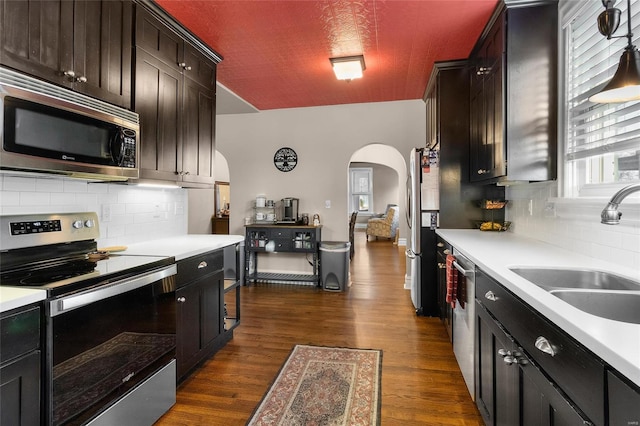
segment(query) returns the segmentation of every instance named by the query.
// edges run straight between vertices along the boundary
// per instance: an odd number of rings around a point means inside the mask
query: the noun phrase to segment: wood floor
[[[179,387],[176,405],[156,423],[161,426],[186,425],[244,425],[259,402],[295,344],[383,349],[381,425],[482,425],[481,418],[465,386],[444,327],[437,318],[416,317],[408,291],[403,289],[405,270],[404,246],[399,248],[388,241],[365,241],[364,233],[356,231],[355,256],[351,264],[352,285],[347,292],[331,293],[312,287],[284,285],[258,285],[241,288],[241,324],[235,330],[233,339]]]

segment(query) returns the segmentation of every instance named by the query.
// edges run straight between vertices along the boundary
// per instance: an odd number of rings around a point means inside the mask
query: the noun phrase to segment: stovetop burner
[[[45,268],[22,271],[19,273],[10,273],[2,274],[0,279],[1,285],[16,286],[23,286],[34,287],[43,286],[52,283],[88,274],[94,271],[97,263],[89,260],[72,260],[59,265]]]
[[[0,216],[0,286],[26,287],[47,290],[48,298],[84,290],[92,287],[111,283],[115,281],[173,264],[174,257],[113,255],[109,256],[89,256],[97,250],[96,238],[100,235],[96,213],[68,213],[70,214],[44,215]]]

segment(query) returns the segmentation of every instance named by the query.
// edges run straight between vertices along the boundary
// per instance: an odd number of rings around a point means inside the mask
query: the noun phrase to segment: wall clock
[[[297,164],[298,158],[296,153],[292,148],[284,147],[277,150],[274,156],[274,164],[277,169],[283,172],[288,172],[294,169]]]

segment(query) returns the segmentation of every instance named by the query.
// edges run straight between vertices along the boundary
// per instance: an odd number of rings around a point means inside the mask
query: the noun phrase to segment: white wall
[[[211,234],[212,228],[211,218],[215,212],[215,189],[188,189],[188,234]]]
[[[267,198],[277,200],[289,196],[300,198],[300,210],[311,215],[319,213],[323,224],[323,238],[327,240],[345,240],[348,236],[348,167],[352,153],[369,144],[376,143],[389,145],[401,153],[409,153],[412,146],[424,146],[425,136],[425,126],[424,101],[405,101],[263,111],[258,114],[226,115],[217,117],[217,149],[224,155],[228,162],[234,202],[230,226],[231,233],[244,233],[243,218],[252,216],[252,204],[257,194],[265,194]],[[297,153],[300,161],[293,171],[285,173],[278,171],[273,164],[273,156],[276,150],[284,146],[292,147]],[[331,209],[325,209],[325,200],[331,200]]]
[[[243,219],[252,216],[252,204],[257,194],[264,194],[269,199],[277,200],[288,196],[300,198],[300,211],[311,214],[319,214],[323,225],[322,240],[348,241],[348,166],[353,153],[366,145],[375,144],[387,145],[407,156],[413,146],[424,146],[426,136],[425,103],[420,100],[363,104],[357,104],[262,111],[257,114],[222,115],[217,117],[216,149],[227,159],[234,201],[230,218],[230,234],[244,234]],[[295,169],[286,173],[278,171],[273,164],[273,155],[279,147],[289,147],[294,149],[298,155],[299,160]],[[294,269],[302,271],[306,262],[302,261]],[[325,208],[325,200],[331,201],[331,208]],[[287,258],[287,262],[293,262],[293,258]],[[272,256],[283,258],[282,254]]]

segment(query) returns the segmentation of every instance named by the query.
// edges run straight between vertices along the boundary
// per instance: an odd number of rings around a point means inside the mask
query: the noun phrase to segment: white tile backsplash
[[[597,200],[586,205],[578,203],[564,203],[555,206],[548,201],[558,197],[557,182],[545,182],[510,186],[506,188],[506,197],[509,201],[506,213],[507,220],[512,221],[511,232],[539,240],[589,256],[629,267],[640,269],[640,222],[631,214],[624,215],[619,225],[604,225],[600,223],[599,213],[606,204],[606,200]],[[529,215],[528,206],[529,200],[533,200],[533,214]]]
[[[74,179],[29,177],[0,174],[0,214],[58,213],[65,212],[96,211],[99,218],[100,231],[99,246],[126,245],[147,240],[187,234],[188,212],[186,208],[174,209],[175,205],[188,206],[187,190],[179,188],[174,189],[141,187],[116,183],[97,183]],[[110,213],[108,219],[103,216],[104,212]]]

